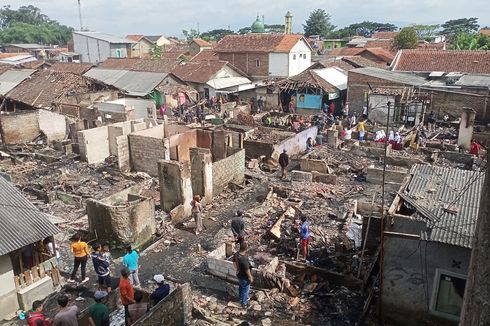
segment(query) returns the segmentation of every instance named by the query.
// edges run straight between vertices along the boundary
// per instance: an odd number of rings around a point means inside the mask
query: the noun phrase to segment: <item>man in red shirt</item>
[[[47,318],[46,318],[42,312],[43,308],[43,302],[39,300],[35,300],[37,301],[34,301],[32,306],[32,310],[28,312],[27,317],[27,324],[30,326],[36,326],[41,325],[46,326],[50,326],[52,325],[52,321],[51,321]]]
[[[121,302],[123,304],[125,312],[125,325],[128,326],[129,324],[129,312],[128,305],[135,303],[134,296],[134,289],[129,279],[129,273],[130,275],[129,269],[125,267],[121,271],[121,276],[119,286]]]
[[[472,138],[470,146],[470,150],[469,153],[478,157],[481,146],[478,142],[476,142],[474,138],[473,140]]]

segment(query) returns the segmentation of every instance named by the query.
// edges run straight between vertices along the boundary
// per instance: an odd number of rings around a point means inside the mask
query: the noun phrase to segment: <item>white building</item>
[[[80,54],[80,61],[83,62],[96,63],[101,62],[110,57],[121,58],[131,57],[131,47],[135,42],[128,39],[115,36],[108,34],[97,32],[73,32],[74,52]]]
[[[251,33],[244,35],[229,35],[224,37],[213,49],[217,54],[220,60],[226,60],[247,74],[254,79],[277,78],[281,78],[290,77],[300,73],[308,68],[311,64],[311,54],[312,50],[308,42],[302,35],[286,34]]]

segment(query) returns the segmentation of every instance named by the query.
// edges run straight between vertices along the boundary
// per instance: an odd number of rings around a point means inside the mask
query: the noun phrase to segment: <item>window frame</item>
[[[261,58],[256,58],[255,61],[255,67],[258,68],[259,68],[261,64],[260,59]]]
[[[441,275],[445,275],[451,277],[459,278],[465,280],[467,283],[467,275],[465,275],[449,271],[444,269],[436,268],[435,272],[434,281],[432,292],[429,309],[430,313],[435,316],[449,320],[454,321],[459,321],[462,316],[456,316],[443,312],[436,310],[437,299],[439,291]],[[466,290],[466,283],[465,288]],[[464,295],[463,298],[464,301]]]

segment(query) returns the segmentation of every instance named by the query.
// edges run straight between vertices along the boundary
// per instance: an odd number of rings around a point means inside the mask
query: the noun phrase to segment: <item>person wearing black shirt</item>
[[[240,243],[244,241],[245,231],[245,222],[243,219],[243,211],[239,210],[238,210],[235,217],[231,220],[231,230],[235,238],[235,243]]]
[[[151,299],[154,305],[155,305],[166,297],[170,292],[170,288],[169,284],[165,284],[165,279],[163,275],[159,274],[158,274],[154,276],[154,280],[157,284],[158,286],[150,296],[149,298]]]
[[[428,128],[429,132],[433,132],[435,131],[435,127],[436,119],[435,115],[433,111],[431,111],[428,116],[427,120],[428,124]]]
[[[240,250],[235,254],[234,261],[235,268],[237,272],[237,277],[239,281],[239,293],[240,303],[243,308],[248,308],[248,299],[250,288],[251,283],[253,283],[253,276],[252,276],[250,263],[247,254],[246,254],[248,245],[243,241],[240,246]]]
[[[281,179],[283,179],[287,178],[287,167],[289,164],[289,157],[285,148],[282,153],[279,156],[279,164],[281,167]]]

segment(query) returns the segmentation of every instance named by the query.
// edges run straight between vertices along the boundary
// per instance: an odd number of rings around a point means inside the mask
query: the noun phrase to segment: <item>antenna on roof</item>
[[[81,5],[80,0],[78,0],[78,9],[79,19],[80,27],[80,31],[83,31],[82,14],[81,11]]]

